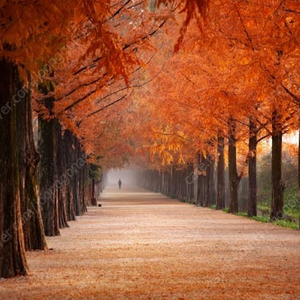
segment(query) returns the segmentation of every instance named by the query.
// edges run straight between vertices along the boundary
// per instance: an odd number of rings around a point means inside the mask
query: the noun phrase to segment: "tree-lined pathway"
[[[198,207],[167,198],[161,195],[137,188],[117,189],[107,188],[101,198],[102,207],[89,207],[87,213],[75,222],[70,222],[70,228],[63,229],[60,236],[47,238],[50,250],[27,253],[31,276],[0,280],[0,300],[31,299],[177,299],[300,299],[300,237],[299,232],[281,228],[271,224],[264,224],[222,212]]]

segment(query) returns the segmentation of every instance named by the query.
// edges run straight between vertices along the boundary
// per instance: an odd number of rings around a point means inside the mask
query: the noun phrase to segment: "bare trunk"
[[[197,166],[197,173],[198,171],[197,178],[197,200],[196,202],[198,206],[203,206],[204,202],[204,196],[205,198],[204,189],[204,178],[203,173],[205,168],[203,164],[203,158],[201,153],[198,153],[196,158]]]
[[[208,163],[206,177],[207,175],[207,207],[209,207],[213,204],[215,204],[215,162],[214,158],[210,155],[208,155]]]
[[[19,163],[20,175],[20,184],[21,206],[22,216],[25,247],[26,250],[43,250],[47,248],[43,224],[40,207],[38,187],[38,176],[37,167],[39,160],[39,156],[35,149],[32,124],[31,99],[30,91],[18,105],[18,130],[18,143],[20,151],[19,155],[20,165]]]
[[[39,152],[41,156],[40,167],[40,185],[41,207],[45,233],[48,236],[55,236],[60,234],[59,230],[58,207],[58,179],[57,172],[56,141],[56,119],[45,120],[39,116]],[[51,111],[54,99],[52,97],[45,99],[45,106]]]
[[[55,124],[56,140],[56,160],[58,180],[58,185],[57,183],[58,191],[58,210],[59,224],[59,228],[69,227],[68,223],[67,212],[67,197],[66,193],[67,185],[64,175],[66,172],[66,157],[69,152],[65,142],[60,124],[56,120]]]
[[[229,171],[229,179],[230,191],[229,212],[232,213],[237,213],[238,211],[238,188],[240,179],[237,172],[236,151],[236,126],[235,122],[231,117],[229,120],[229,147],[228,145],[229,151],[228,157]]]
[[[75,212],[76,217],[81,215],[80,202],[80,175],[78,172],[74,171],[72,172],[73,176],[70,179],[71,182],[73,182],[73,200]],[[72,161],[71,170],[73,170],[72,167],[72,165],[76,164],[76,162],[79,156],[79,147],[78,142],[75,136],[73,136],[73,146],[74,148],[72,157]]]
[[[0,61],[0,105],[1,109],[0,138],[1,142],[0,161],[0,221],[0,277],[13,277],[19,275],[27,275],[28,269],[25,254],[25,247],[22,223],[20,196],[20,182],[24,182],[24,178],[19,177],[24,176],[24,172],[19,173],[20,161],[20,152],[17,133],[17,126],[18,122],[23,123],[25,128],[25,120],[17,120],[19,106],[18,105],[20,101],[29,101],[21,98],[22,87],[19,76],[17,67],[3,58]]]
[[[249,181],[248,202],[248,217],[252,217],[257,215],[257,190],[256,157],[257,137],[257,133],[256,125],[252,118],[250,116],[249,125],[249,146],[248,165]]]
[[[66,195],[65,193],[66,201],[66,206],[67,220],[69,221],[73,221],[76,219],[75,214],[75,210],[73,196],[74,189],[73,188],[73,182],[71,177],[72,175],[71,169],[72,161],[72,152],[71,150],[73,146],[73,134],[68,130],[67,129],[64,135],[64,144],[65,149],[69,149],[69,151],[65,154],[66,168],[64,176],[65,176],[66,186]]]
[[[187,173],[187,177],[185,179],[187,187],[187,192],[188,196],[187,197],[189,202],[193,201],[194,199],[194,168],[193,164],[189,164],[188,166]]]
[[[91,203],[93,206],[97,206],[97,200],[95,196],[95,190],[96,182],[94,178],[92,178],[90,185],[90,195]]]
[[[273,220],[280,219],[284,218],[283,217],[284,193],[285,185],[282,180],[282,127],[280,123],[279,116],[277,110],[274,110],[272,117],[272,199],[270,219]]]
[[[221,209],[225,208],[225,166],[224,145],[224,137],[220,134],[219,133],[218,140],[218,154],[217,175],[217,202],[216,209]]]

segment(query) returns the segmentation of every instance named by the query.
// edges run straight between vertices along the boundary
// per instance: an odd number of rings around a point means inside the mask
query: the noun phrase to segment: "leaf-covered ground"
[[[135,188],[118,190],[107,189],[100,200],[102,207],[89,207],[87,213],[76,221],[70,223],[70,228],[61,230],[61,236],[48,238],[48,246],[54,250],[32,252],[27,254],[31,276],[0,280],[0,300],[33,299],[178,299],[252,299],[300,299],[300,232],[282,228],[273,225],[256,222],[248,219],[179,202],[154,193]]]

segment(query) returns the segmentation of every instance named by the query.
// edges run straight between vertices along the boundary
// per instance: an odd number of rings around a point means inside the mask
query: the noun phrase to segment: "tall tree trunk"
[[[207,175],[207,206],[209,207],[214,204],[215,204],[215,162],[214,158],[210,155],[208,155],[208,161],[207,172],[206,177]]]
[[[205,172],[207,167],[205,163],[205,160],[202,154],[198,152],[196,162],[197,160],[197,173],[198,171],[197,178],[197,205],[202,206],[204,206],[206,202],[206,187],[207,189],[206,179],[204,175]]]
[[[71,179],[70,177],[71,182],[73,182],[73,200],[76,217],[81,215],[80,194],[80,176],[79,172],[73,172],[73,175]],[[79,154],[80,148],[76,137],[74,135],[73,138],[73,143],[74,147],[72,161],[72,165],[75,164],[79,156]]]
[[[89,204],[87,195],[88,195],[87,191],[88,183],[88,167],[86,163],[84,166],[82,166],[80,170],[79,170],[81,174],[81,214],[84,214],[86,211],[87,213],[87,205]],[[81,150],[81,157],[85,156],[84,155],[84,154]]]
[[[228,145],[229,151],[228,157],[229,161],[228,163],[229,167],[229,179],[230,191],[229,212],[232,213],[237,213],[238,211],[238,188],[240,179],[237,172],[236,151],[236,126],[235,122],[231,117],[229,120],[229,147]]]
[[[199,193],[198,191],[199,195],[199,204],[200,206],[204,206],[205,204],[205,199],[206,187],[205,176],[201,174],[201,175],[198,176],[198,181],[199,187],[198,185]]]
[[[283,215],[284,197],[284,193],[285,185],[282,180],[282,126],[280,122],[280,117],[278,114],[277,110],[274,110],[272,116],[272,176],[272,198],[270,220],[282,219]]]
[[[187,172],[187,176],[185,180],[186,182],[187,187],[188,201],[191,202],[194,200],[194,167],[192,163],[188,164]]]
[[[39,115],[39,152],[41,156],[40,167],[40,185],[41,207],[45,233],[48,236],[55,236],[60,234],[59,230],[58,205],[58,192],[57,185],[58,181],[57,172],[56,141],[56,119],[45,120]],[[45,105],[51,112],[53,105],[54,98],[50,97],[45,99]]]
[[[225,208],[225,165],[224,144],[224,138],[220,133],[218,136],[218,153],[217,174],[217,202],[216,209],[221,209]]]
[[[91,205],[96,206],[97,206],[96,191],[97,190],[98,192],[98,186],[96,186],[97,184],[95,179],[93,178],[92,177],[90,184],[90,193]]]
[[[210,196],[210,187],[211,167],[208,161],[205,158],[206,167],[204,179],[205,190],[204,199],[204,205],[205,207],[209,207],[211,202]]]
[[[75,210],[73,196],[74,189],[73,188],[73,182],[69,175],[69,170],[71,170],[72,162],[73,154],[72,156],[73,138],[73,134],[68,130],[67,129],[64,135],[64,145],[65,149],[70,149],[66,154],[65,152],[66,166],[66,170],[64,176],[66,183],[66,205],[67,219],[68,221],[72,221],[76,220],[75,214]]]
[[[0,105],[1,109],[0,138],[1,142],[0,161],[0,238],[0,277],[13,277],[19,275],[27,275],[28,269],[25,254],[25,247],[22,223],[20,196],[20,182],[24,182],[24,178],[19,178],[24,175],[23,171],[21,175],[19,171],[20,164],[19,160],[20,154],[17,132],[17,122],[24,124],[24,131],[25,129],[26,120],[18,120],[19,101],[29,101],[21,98],[22,87],[19,76],[17,67],[2,57],[0,60]]]
[[[62,131],[61,126],[58,121],[55,122],[56,140],[56,157],[57,161],[56,161],[58,181],[58,212],[59,224],[59,228],[69,227],[68,223],[67,212],[67,208],[66,181],[64,175],[66,172],[66,156],[69,152],[68,148],[66,147],[66,143],[64,139]]]
[[[47,248],[40,206],[38,190],[38,176],[37,167],[39,160],[39,156],[35,148],[33,135],[31,103],[31,95],[29,91],[25,98],[18,105],[17,113],[18,125],[17,132],[18,130],[18,143],[20,150],[19,156],[20,182],[21,207],[25,247],[26,250],[34,250],[38,249],[43,250]]]
[[[256,162],[256,158],[257,150],[256,152],[257,144],[257,130],[255,122],[252,117],[250,117],[249,122],[249,143],[248,166],[249,181],[248,200],[248,211],[247,213],[248,217],[252,217],[257,215],[257,175]]]

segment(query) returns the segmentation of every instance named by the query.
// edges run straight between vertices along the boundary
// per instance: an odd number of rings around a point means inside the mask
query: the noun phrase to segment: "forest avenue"
[[[230,214],[184,203],[138,188],[125,188],[120,190],[107,188],[99,201],[103,207],[89,207],[87,213],[70,224],[70,228],[61,230],[61,236],[47,237],[48,247],[53,250],[31,252],[27,253],[31,276],[0,280],[0,300],[36,299],[214,299],[300,299],[300,237],[299,232],[272,225],[257,222]]]

